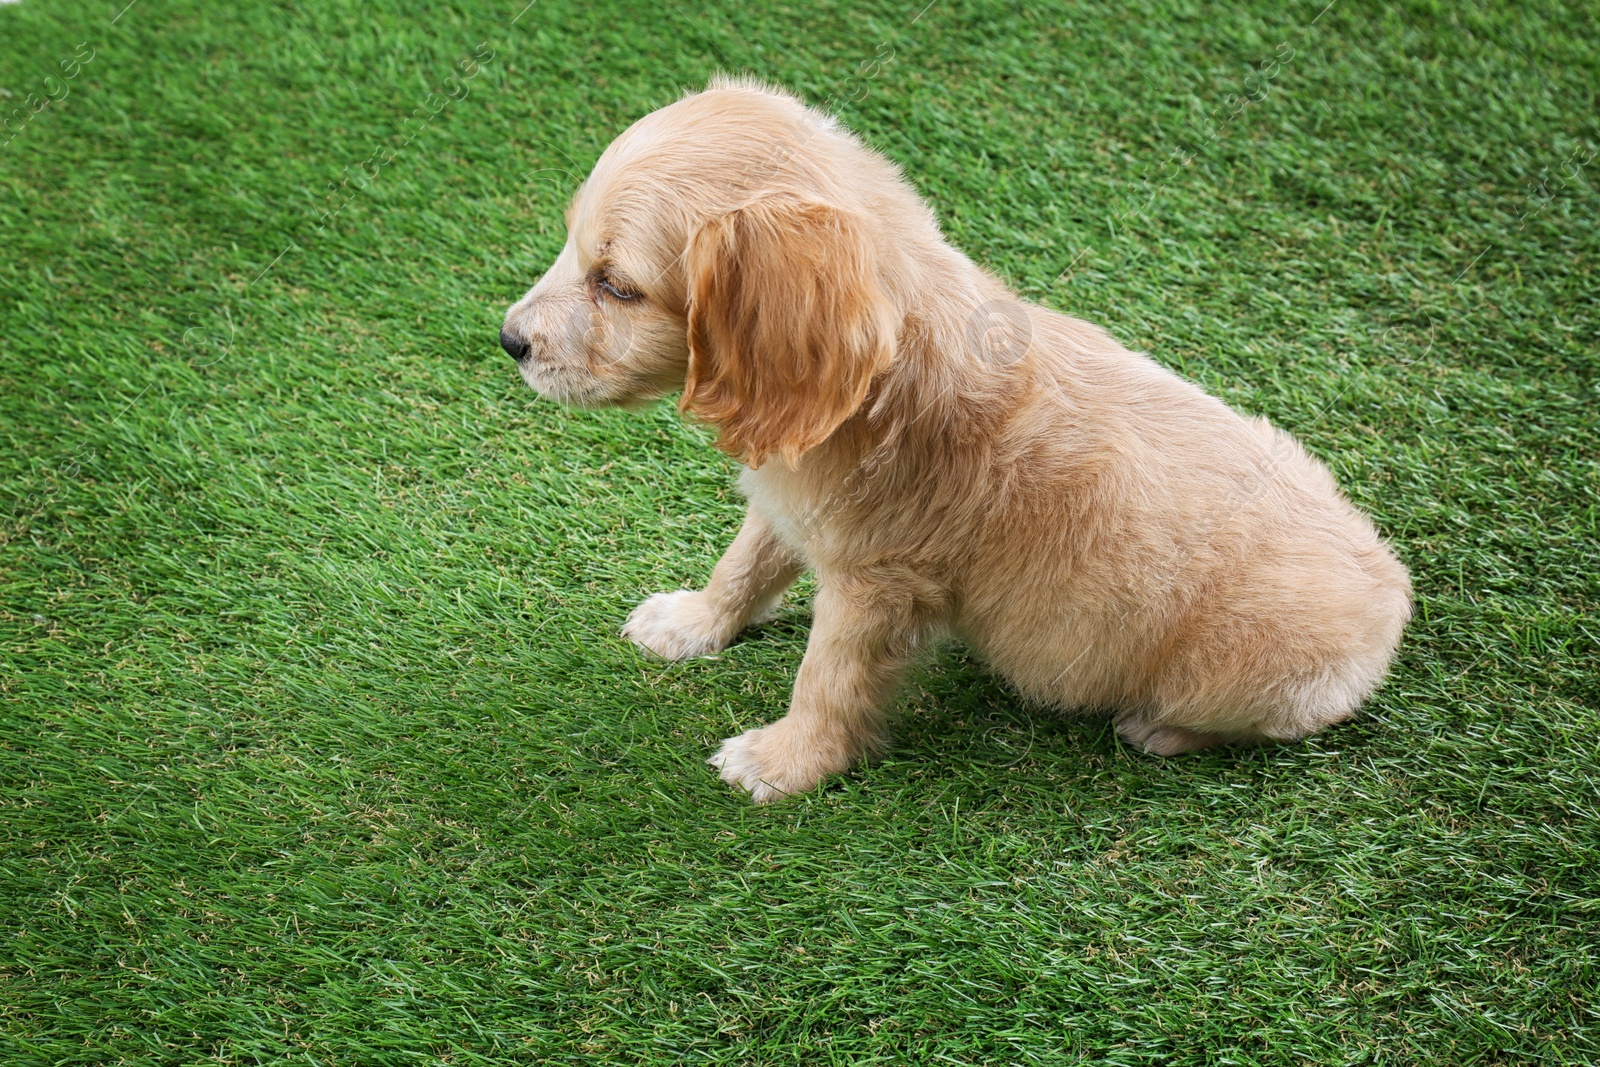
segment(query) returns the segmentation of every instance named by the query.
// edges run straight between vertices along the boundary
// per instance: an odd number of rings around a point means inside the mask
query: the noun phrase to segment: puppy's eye
[[[605,273],[600,273],[595,276],[594,284],[596,289],[617,300],[626,302],[638,299],[642,294]]]

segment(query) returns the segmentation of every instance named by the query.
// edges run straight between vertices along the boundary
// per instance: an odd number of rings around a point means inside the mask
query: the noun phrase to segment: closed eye
[[[628,302],[639,299],[642,294],[625,283],[604,272],[598,272],[595,277],[593,282],[595,289],[618,301]]]

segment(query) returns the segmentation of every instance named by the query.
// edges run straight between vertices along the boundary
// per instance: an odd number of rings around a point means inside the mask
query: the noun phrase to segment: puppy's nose
[[[529,352],[530,347],[528,343],[522,340],[503,327],[499,335],[500,345],[519,364],[525,360]]]

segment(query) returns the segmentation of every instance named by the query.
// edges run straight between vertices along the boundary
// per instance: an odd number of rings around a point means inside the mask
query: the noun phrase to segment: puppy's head
[[[892,168],[830,122],[789,97],[750,86],[727,84],[687,98],[641,119],[608,148],[571,203],[566,244],[550,270],[508,313],[500,338],[530,386],[551,399],[587,406],[630,405],[682,388],[681,406],[718,428],[718,446],[753,467],[774,454],[790,464],[832,434],[863,403],[873,379],[891,363],[900,317],[883,289],[874,219],[862,197],[863,188],[899,184]]]

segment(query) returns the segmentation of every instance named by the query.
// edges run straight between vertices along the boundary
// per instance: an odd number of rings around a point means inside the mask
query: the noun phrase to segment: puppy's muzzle
[[[499,335],[501,347],[519,364],[523,363],[529,355],[531,345],[503,327]]]

